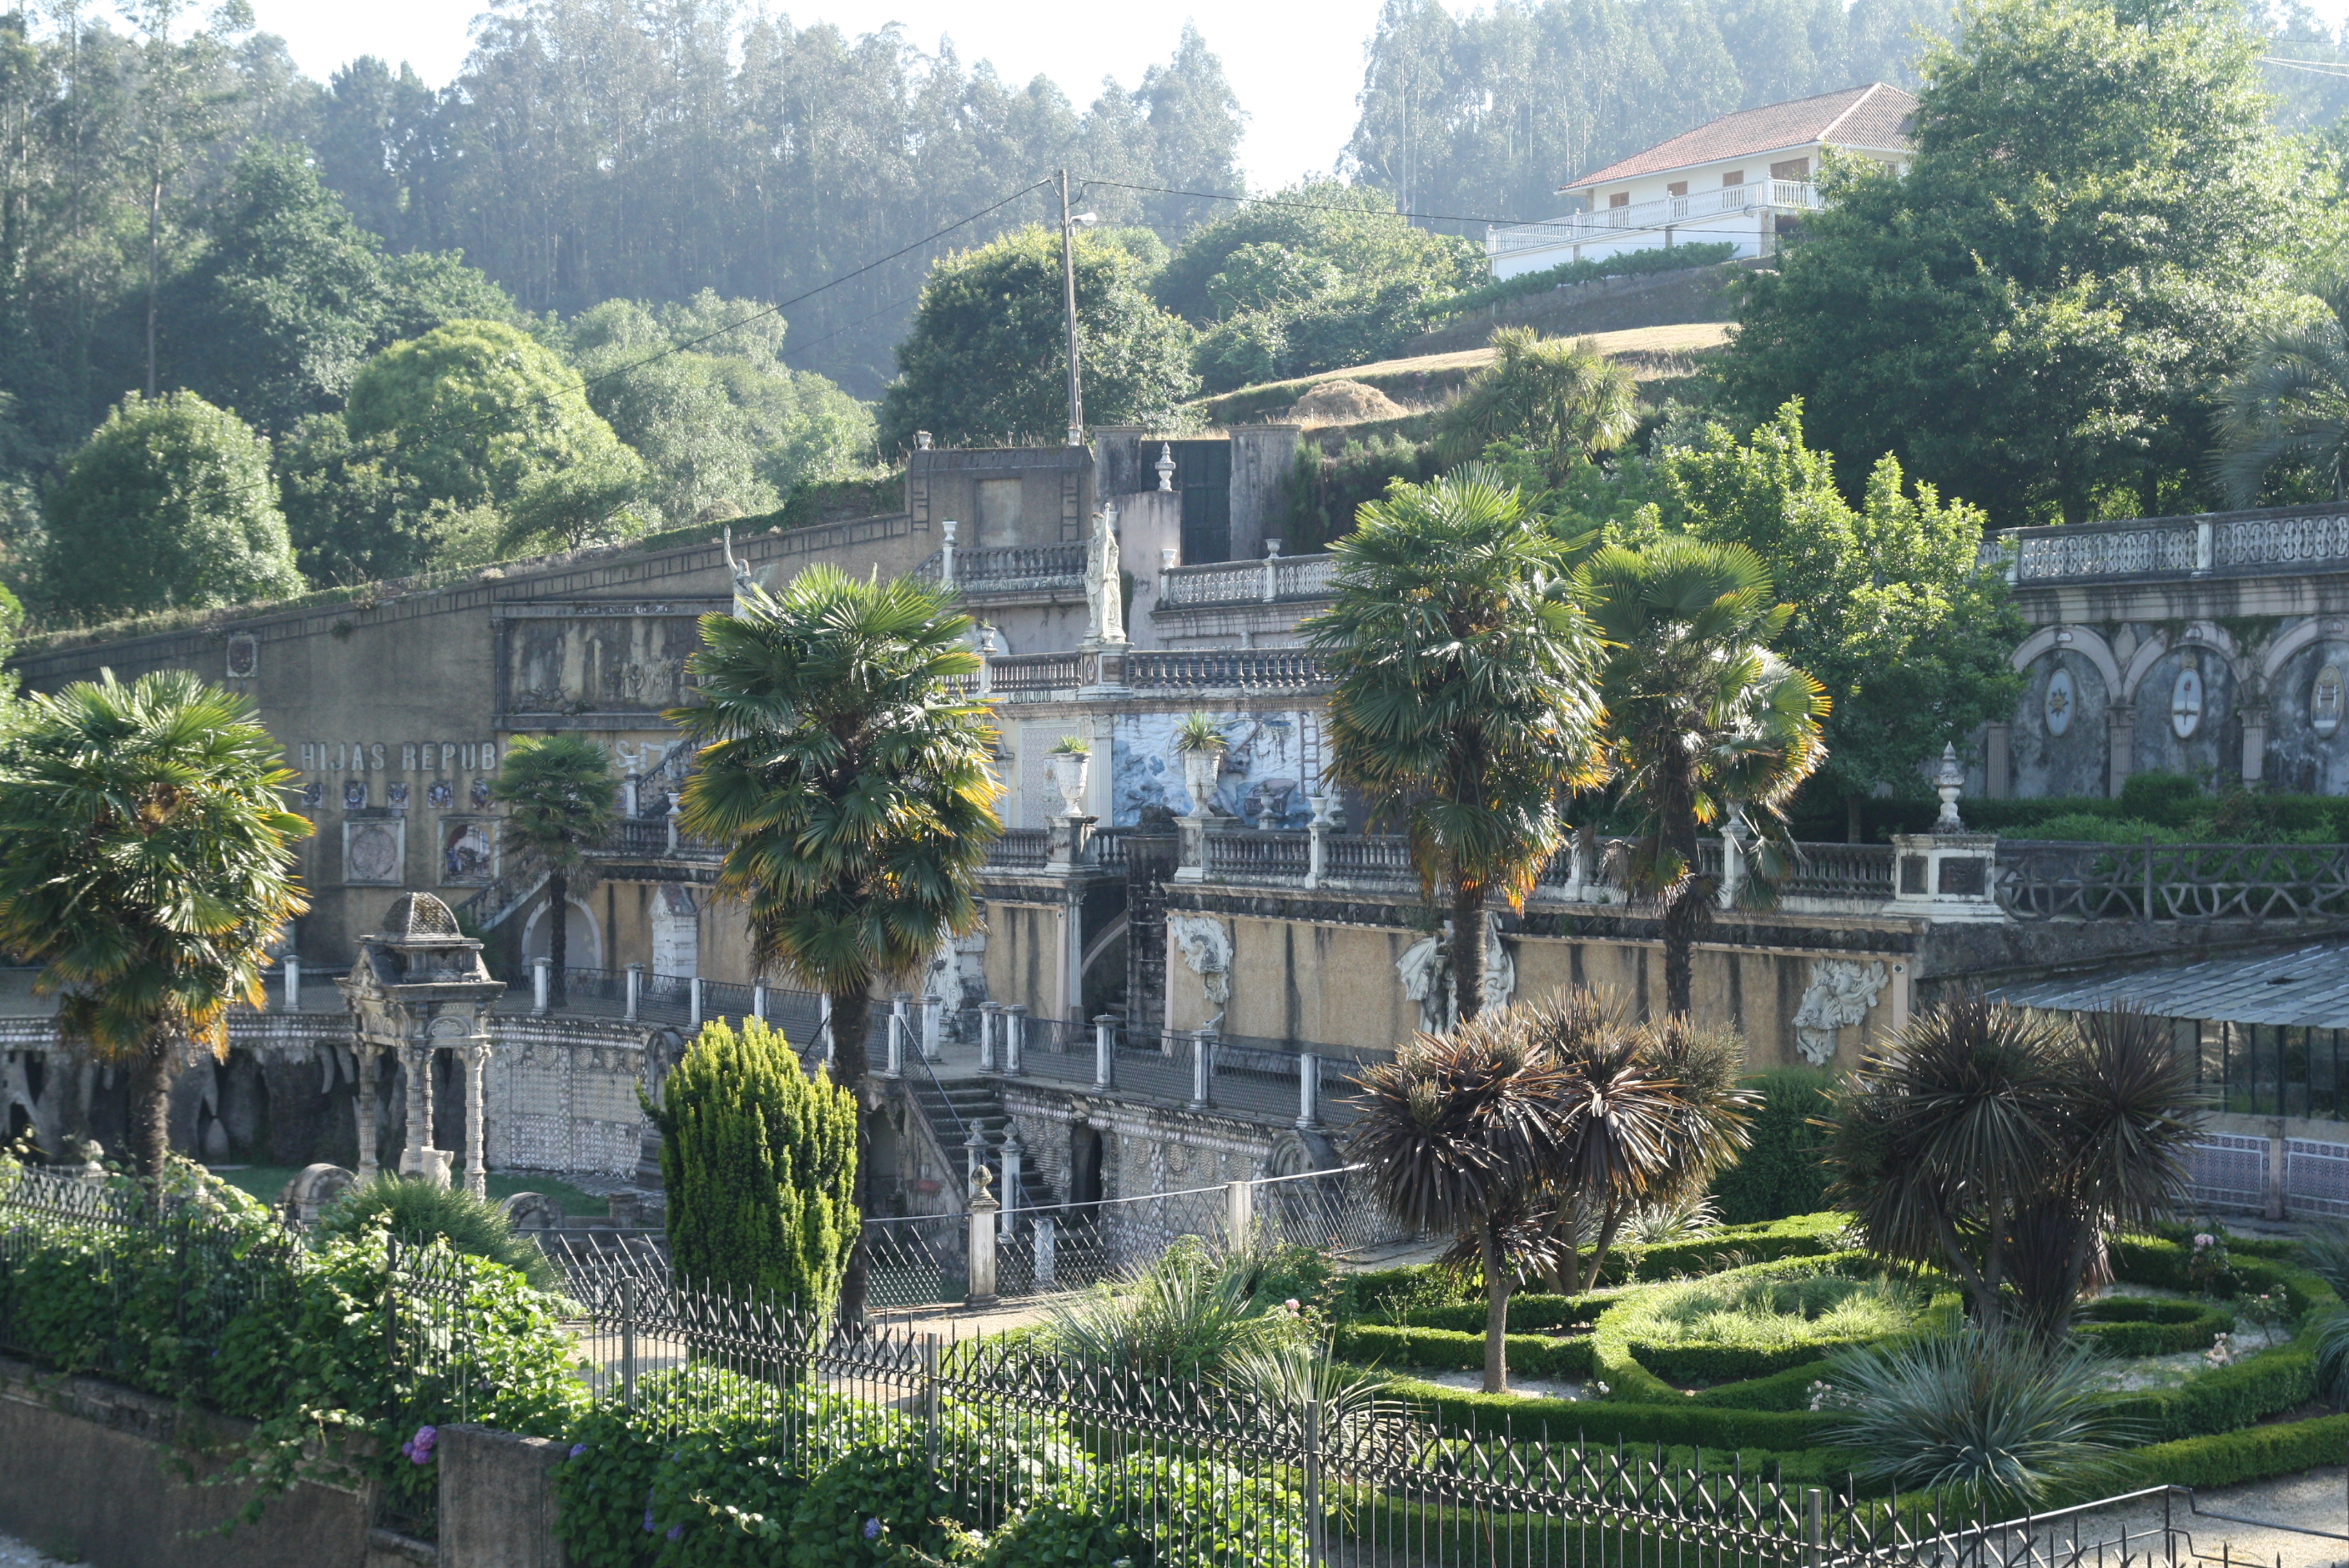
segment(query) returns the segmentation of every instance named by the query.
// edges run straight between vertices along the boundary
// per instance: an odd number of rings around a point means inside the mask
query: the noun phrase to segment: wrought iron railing
[[[2338,918],[2349,913],[2349,845],[2158,844],[2126,845],[2003,840],[1997,846],[1996,892],[2000,904],[2016,919],[2143,920],[2178,921],[2235,918],[2256,921]]]

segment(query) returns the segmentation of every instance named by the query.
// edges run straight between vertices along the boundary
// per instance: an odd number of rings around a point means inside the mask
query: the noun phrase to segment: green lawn
[[[557,1202],[568,1215],[602,1216],[609,1212],[608,1200],[590,1194],[550,1175],[491,1171],[485,1179],[489,1198],[497,1202],[522,1191],[538,1192]],[[271,1204],[278,1200],[285,1187],[299,1172],[295,1167],[255,1166],[222,1166],[215,1169],[223,1181]]]

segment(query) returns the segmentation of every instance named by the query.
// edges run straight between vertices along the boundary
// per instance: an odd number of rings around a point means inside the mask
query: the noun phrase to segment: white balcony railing
[[[1818,210],[1824,205],[1816,184],[1808,181],[1767,180],[1571,214],[1546,222],[1488,230],[1486,246],[1489,256],[1586,242],[1682,224],[1698,224],[1721,215],[1761,209],[1800,211]]]
[[[2313,508],[2281,515],[2273,511],[2118,521],[2016,529],[1984,542],[1983,560],[1994,559],[2007,540],[2014,546],[2009,571],[2013,582],[2153,575],[2318,565],[2337,571],[2349,561],[2349,512]]]
[[[1169,569],[1163,573],[1159,603],[1163,606],[1185,606],[1328,597],[1330,592],[1334,558],[1327,553],[1245,562],[1217,562]]]

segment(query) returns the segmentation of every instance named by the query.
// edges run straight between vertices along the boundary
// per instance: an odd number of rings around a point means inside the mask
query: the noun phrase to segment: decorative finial
[[[1953,743],[1948,743],[1936,775],[1936,787],[1941,801],[1940,813],[1935,824],[1935,831],[1953,833],[1964,830],[1957,804],[1965,781],[1965,770],[1956,756]]]
[[[933,449],[933,437],[931,432],[922,429],[918,429],[914,433],[916,450],[927,451]]]
[[[1176,469],[1176,464],[1171,454],[1171,444],[1163,442],[1160,456],[1153,467],[1159,479],[1158,489],[1159,492],[1170,492],[1174,490],[1173,480]]]

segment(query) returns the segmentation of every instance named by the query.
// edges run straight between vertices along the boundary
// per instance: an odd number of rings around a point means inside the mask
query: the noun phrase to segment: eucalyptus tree
[[[1333,545],[1332,604],[1300,628],[1330,670],[1330,777],[1363,793],[1376,819],[1400,823],[1425,897],[1442,900],[1452,919],[1450,957],[1459,1017],[1472,1020],[1485,1005],[1490,901],[1520,903],[1565,838],[1561,799],[1602,778],[1598,639],[1578,597],[1568,551],[1517,492],[1474,469],[1420,485],[1396,485],[1386,499],[1361,506],[1355,531]]]
[[[43,968],[36,985],[59,995],[58,1025],[65,1037],[129,1073],[132,1160],[150,1182],[160,1176],[169,1154],[169,1099],[175,1067],[191,1047],[226,1057],[226,1013],[237,1001],[259,1007],[270,947],[306,903],[295,873],[295,844],[313,826],[284,803],[295,776],[246,700],[174,670],[122,684],[109,677],[26,698],[0,765],[0,946]]]
[[[918,970],[947,937],[978,926],[977,877],[1000,826],[995,812],[994,731],[987,707],[966,690],[978,660],[965,645],[972,623],[941,592],[909,580],[860,582],[826,564],[803,570],[777,595],[754,589],[736,615],[708,614],[687,673],[698,703],[668,713],[698,749],[682,797],[682,826],[725,847],[718,887],[744,906],[756,968],[781,967],[828,995],[837,1080],[870,1106],[865,1086],[872,990]],[[851,1322],[864,1311],[865,1259],[860,1243],[843,1285],[839,1312]],[[854,1203],[867,1212],[873,1110],[860,1119]]]
[[[618,821],[615,800],[617,783],[609,754],[594,739],[576,734],[556,734],[541,738],[519,737],[509,745],[491,788],[491,799],[508,810],[502,830],[502,846],[519,868],[543,870],[547,879],[549,933],[549,1005],[559,1009],[567,1003],[568,907],[575,882],[588,870],[587,850],[610,836]]]
[[[1697,831],[1739,810],[1760,831],[1764,863],[1788,851],[1783,808],[1824,757],[1821,726],[1830,706],[1818,683],[1767,646],[1787,624],[1793,606],[1774,603],[1770,578],[1759,559],[1746,548],[1663,534],[1643,552],[1610,545],[1587,562],[1577,576],[1609,654],[1599,684],[1606,707],[1605,747],[1626,799],[1640,816],[1628,874],[1634,889],[1661,906],[1667,1011],[1685,1016],[1692,1008],[1692,950],[1709,916],[1719,882],[1701,867]]]

